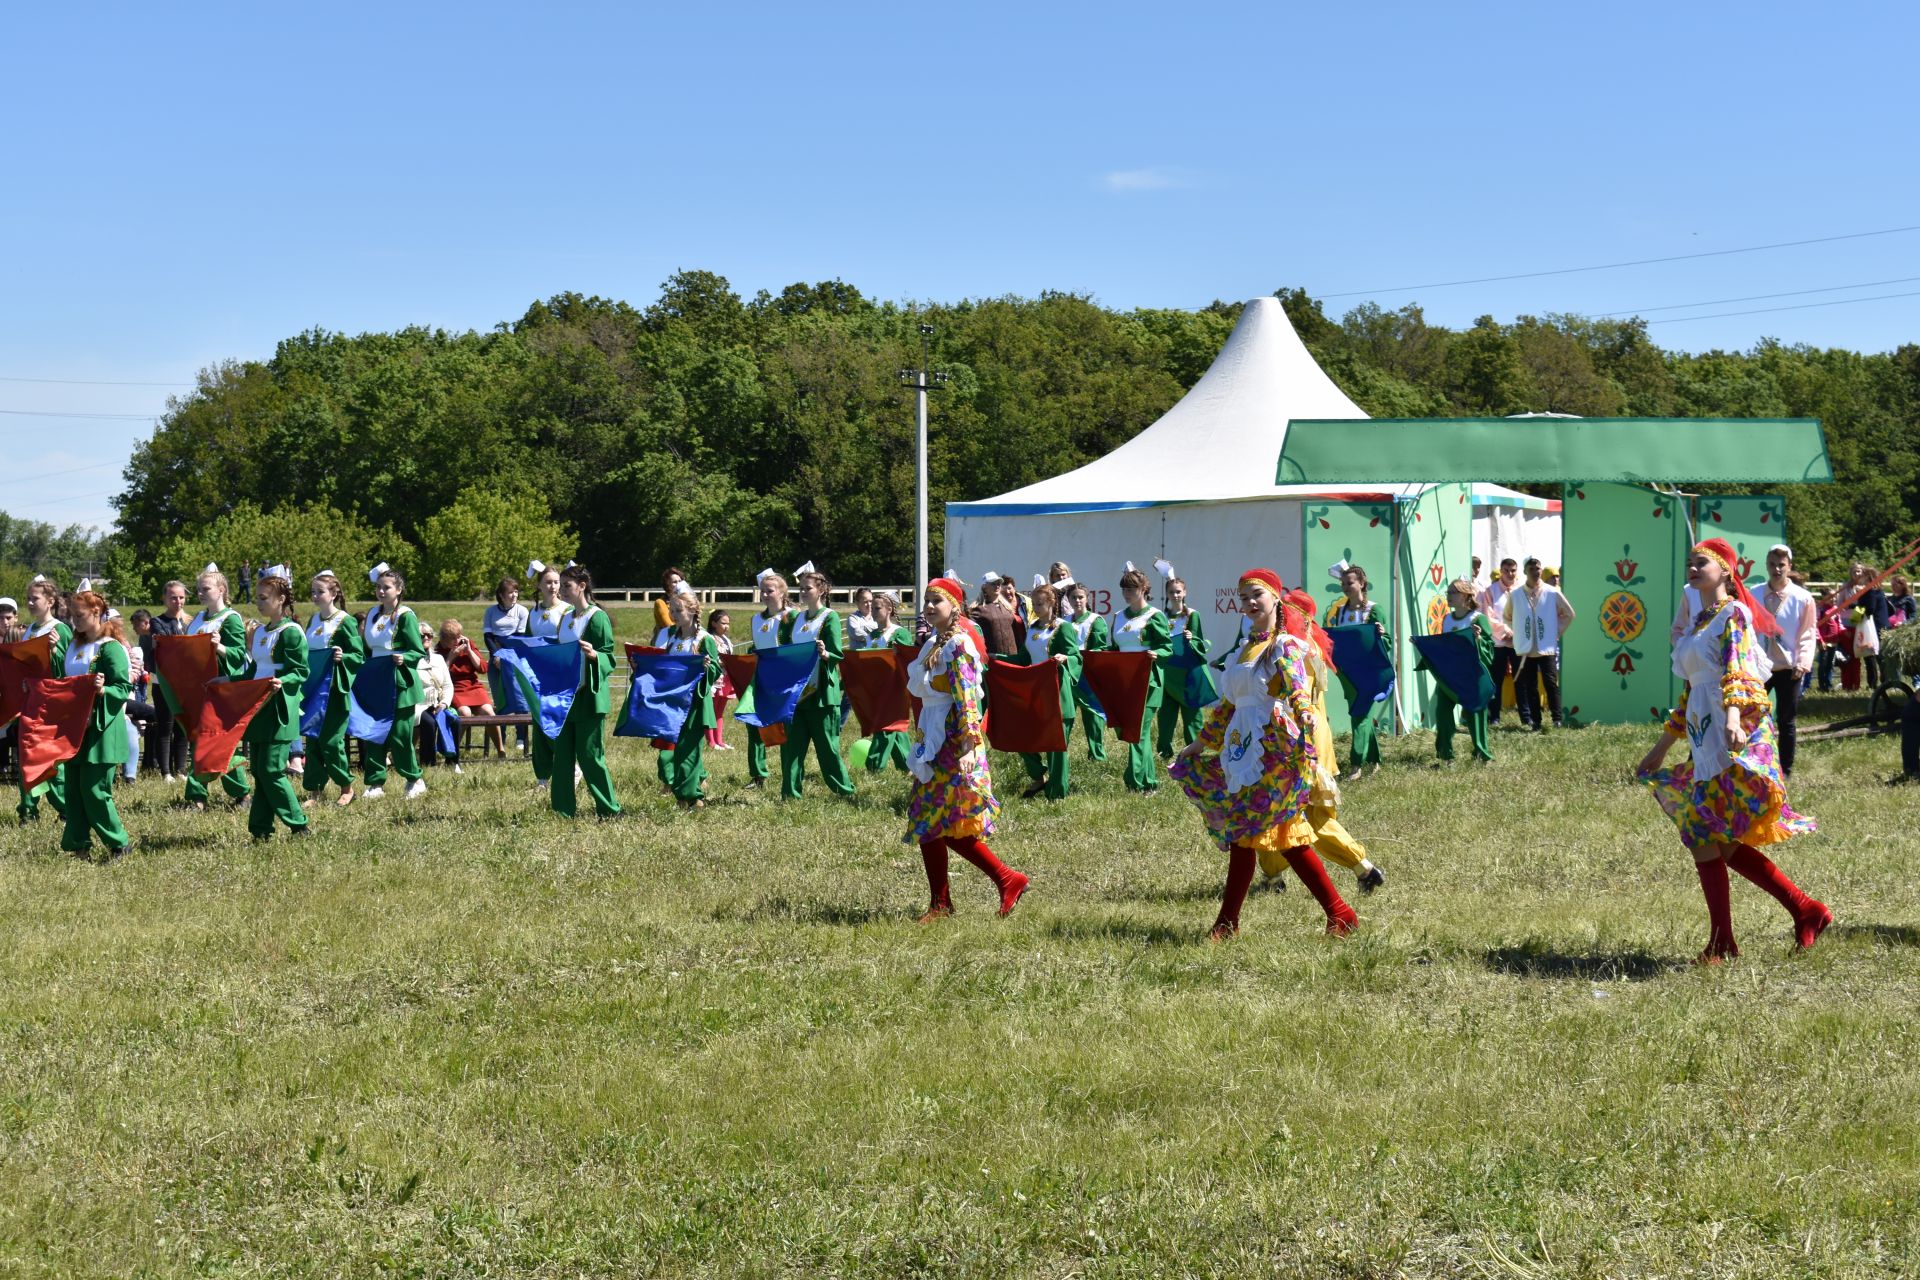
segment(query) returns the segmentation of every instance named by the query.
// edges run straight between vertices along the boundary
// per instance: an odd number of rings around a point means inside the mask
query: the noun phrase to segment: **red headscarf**
[[[1245,571],[1241,576],[1238,585],[1243,586],[1253,583],[1261,584],[1278,599],[1283,599],[1286,594],[1286,589],[1279,576],[1271,569],[1263,568],[1256,568]]]
[[[927,587],[927,595],[943,597],[953,605],[955,613],[955,629],[962,631],[970,637],[983,668],[988,660],[988,650],[983,635],[966,611],[964,587],[952,577],[941,577],[930,582]]]
[[[1732,546],[1723,538],[1711,538],[1695,544],[1693,553],[1705,555],[1718,563],[1724,571],[1730,594],[1747,608],[1755,627],[1762,635],[1773,637],[1781,635],[1780,625],[1769,611],[1760,606],[1746,586],[1737,568],[1737,556]]]
[[[1297,588],[1285,594],[1284,601],[1285,626],[1289,634],[1304,642],[1310,639],[1320,650],[1329,669],[1335,669],[1331,638],[1318,623],[1316,616],[1316,603],[1310,593],[1303,589]]]

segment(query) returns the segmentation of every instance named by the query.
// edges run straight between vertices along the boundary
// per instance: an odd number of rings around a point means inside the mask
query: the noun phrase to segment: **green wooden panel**
[[[1644,723],[1661,719],[1670,707],[1674,693],[1668,632],[1684,580],[1683,558],[1689,545],[1684,499],[1635,485],[1594,483],[1566,486],[1563,504],[1563,588],[1579,616],[1562,641],[1562,694],[1569,724]]]
[[[1696,519],[1699,538],[1722,537],[1734,547],[1744,579],[1749,589],[1757,591],[1767,579],[1765,558],[1768,547],[1787,541],[1785,499],[1779,495],[1766,495],[1704,496],[1696,500]]]

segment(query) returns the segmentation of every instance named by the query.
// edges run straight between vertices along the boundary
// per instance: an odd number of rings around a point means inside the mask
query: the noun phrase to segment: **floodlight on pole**
[[[921,322],[918,327],[922,345],[922,359],[918,369],[902,369],[897,372],[901,381],[913,387],[916,395],[916,412],[915,569],[914,586],[916,607],[924,604],[923,595],[929,578],[928,469],[928,392],[947,382],[948,373],[930,371],[930,341],[934,331],[934,325]]]

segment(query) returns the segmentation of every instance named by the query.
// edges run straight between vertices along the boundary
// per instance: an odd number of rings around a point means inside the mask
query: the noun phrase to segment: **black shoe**
[[[1035,798],[1043,794],[1046,788],[1047,783],[1043,780],[1032,784],[1022,792],[1022,799],[1028,799]]]
[[[1363,893],[1370,894],[1377,889],[1384,887],[1385,879],[1383,872],[1376,865],[1359,877],[1358,883]]]
[[[310,826],[306,824],[301,825],[290,828],[290,837],[297,839],[311,838],[312,832]]]

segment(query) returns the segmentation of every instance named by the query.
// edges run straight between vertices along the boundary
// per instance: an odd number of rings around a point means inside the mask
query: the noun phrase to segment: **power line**
[[[144,414],[98,413],[59,411],[35,411],[12,409],[0,409],[0,414],[15,416],[24,416],[49,418],[151,421],[161,415],[152,413]]]
[[[1908,226],[1731,249],[1684,254],[1587,266],[1382,288],[1368,290],[1320,294],[1321,299],[1329,299],[1452,287],[1591,272],[1755,252],[1920,231],[1920,224]]]
[[[1704,319],[1761,314],[1910,297],[1920,297],[1920,290],[1897,293],[1757,309],[1650,320],[1647,324],[1673,323]]]
[[[122,465],[113,461],[94,464],[30,476],[13,478],[9,480],[9,484],[22,484],[65,475]]]
[[[1622,316],[1637,316],[1649,312],[1728,304],[1748,301],[1801,296],[1812,294],[1919,281],[1920,277],[1906,277],[1878,281],[1767,294],[1697,302],[1685,304],[1673,304],[1594,314],[1594,318],[1610,318]]]
[[[154,387],[192,387],[195,383],[57,379],[10,376],[0,376],[0,382],[63,385],[102,386]]]

